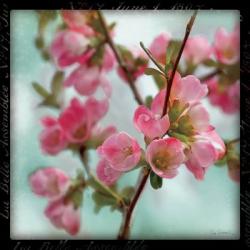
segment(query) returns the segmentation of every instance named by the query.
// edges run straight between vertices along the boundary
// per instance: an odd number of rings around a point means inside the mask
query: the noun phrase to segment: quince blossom
[[[126,171],[130,170],[136,166],[140,160],[141,154],[141,150],[139,145],[135,139],[124,132],[122,132],[112,135],[104,141],[104,142],[97,150],[101,157],[107,161],[111,168],[118,171]]]

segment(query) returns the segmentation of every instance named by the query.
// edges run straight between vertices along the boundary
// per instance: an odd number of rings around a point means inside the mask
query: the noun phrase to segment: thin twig
[[[119,65],[125,73],[127,77],[129,85],[134,95],[134,97],[140,106],[141,104],[142,106],[143,102],[142,98],[136,88],[134,80],[130,72],[124,62],[111,37],[105,20],[100,10],[97,11],[99,19],[103,28],[104,34],[106,38],[107,42],[114,53],[114,54]]]
[[[222,70],[218,68],[218,69],[215,70],[206,75],[199,77],[201,83],[203,83],[213,77],[217,75],[222,73],[223,71]]]
[[[183,51],[188,38],[192,28],[195,18],[197,14],[197,12],[196,10],[190,19],[186,27],[185,35],[183,40],[182,43],[181,47],[179,51],[172,70],[171,74],[167,83],[167,87],[164,104],[162,115],[162,118],[167,112],[167,108],[170,96],[170,93],[173,81],[178,65]]]
[[[150,169],[145,169],[143,168],[140,173],[138,183],[139,183],[134,196],[128,208],[124,217],[124,221],[121,227],[120,232],[118,236],[118,239],[126,239],[129,237],[130,229],[130,223],[133,211],[143,190],[145,186],[151,171]]]
[[[147,49],[141,41],[140,44],[141,47],[148,56],[156,66],[162,73],[164,73],[164,69],[157,61],[153,56],[151,52],[149,52],[151,51]]]

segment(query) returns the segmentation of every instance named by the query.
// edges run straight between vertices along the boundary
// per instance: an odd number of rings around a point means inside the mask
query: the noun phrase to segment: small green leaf
[[[35,91],[41,96],[45,98],[49,97],[50,93],[40,84],[36,82],[33,82],[32,85]]]
[[[227,158],[225,155],[223,158],[215,162],[214,165],[218,167],[224,166],[227,162]]]
[[[81,206],[83,201],[83,190],[81,189],[82,190],[78,190],[74,192],[71,196],[71,200],[73,201],[75,207],[77,208]]]
[[[158,74],[159,75],[153,75],[154,80],[159,90],[163,89],[164,87],[165,89],[166,84],[166,80],[162,77],[164,76],[162,76]]]
[[[128,204],[129,204],[135,192],[135,188],[133,186],[130,186],[123,188],[120,194],[121,194],[121,195],[124,199],[127,205]]]
[[[51,90],[53,95],[58,96],[60,95],[62,88],[62,84],[64,77],[64,72],[60,71],[57,71],[54,76],[51,83]]]
[[[94,54],[91,59],[91,64],[100,66],[101,65],[102,65],[104,53],[105,49],[104,51],[104,46],[100,46],[102,47],[98,48]]]
[[[188,115],[185,115],[181,116],[181,117],[178,122],[178,128],[176,130],[177,133],[180,133],[185,135],[190,136],[194,134],[194,128],[193,128],[191,119]]]
[[[161,188],[162,186],[162,178],[154,173],[155,172],[151,171],[150,176],[150,181],[152,188],[157,189]]]
[[[147,75],[159,75],[163,76],[163,73],[156,69],[152,68],[146,68],[144,73]]]
[[[133,55],[125,46],[121,45],[116,45],[117,48],[123,59],[124,61],[125,59],[125,62],[129,61],[133,61],[134,59]]]
[[[149,109],[151,106],[151,104],[153,100],[153,97],[151,96],[147,96],[145,102],[146,105]]]
[[[107,196],[99,192],[96,191],[92,193],[92,199],[94,200],[95,204],[95,208],[94,212],[97,213],[105,206],[110,206],[115,208],[117,207],[117,203],[116,199],[115,199],[111,196]]]
[[[218,63],[212,59],[207,59],[203,61],[203,64],[208,67],[218,67]]]

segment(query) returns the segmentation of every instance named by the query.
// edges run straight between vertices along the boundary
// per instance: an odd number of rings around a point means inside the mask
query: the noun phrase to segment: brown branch
[[[145,186],[151,171],[150,169],[144,169],[144,167],[141,171],[138,182],[139,183],[134,196],[128,208],[125,212],[124,221],[122,225],[121,226],[120,232],[118,238],[118,239],[122,240],[123,239],[128,239],[130,231],[130,223],[133,211],[143,190]]]
[[[142,106],[143,102],[142,98],[140,95],[137,89],[136,89],[134,80],[130,72],[124,62],[111,37],[105,20],[100,10],[97,11],[99,19],[103,28],[105,37],[106,37],[107,42],[114,53],[114,54],[119,65],[125,73],[127,77],[129,85],[133,93],[134,97],[140,106],[141,104]]]
[[[199,77],[201,83],[202,83],[217,75],[217,74],[221,74],[223,71],[222,70],[218,68],[219,69],[217,69],[210,73],[206,75]]]
[[[185,35],[183,40],[182,43],[181,47],[179,51],[176,59],[169,79],[167,82],[167,86],[165,98],[163,110],[162,114],[162,118],[167,112],[167,108],[170,96],[170,93],[174,77],[180,60],[182,54],[186,43],[192,28],[197,12],[196,10],[195,12],[190,19],[186,27]],[[166,78],[168,78],[167,75]]]

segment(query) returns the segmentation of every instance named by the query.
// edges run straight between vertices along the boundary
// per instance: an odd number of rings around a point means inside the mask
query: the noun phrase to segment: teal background
[[[57,113],[47,108],[36,108],[40,100],[31,85],[31,81],[38,81],[48,87],[55,68],[42,60],[33,43],[37,30],[37,19],[34,11],[14,10],[11,14],[11,218],[11,238],[16,239],[71,238],[64,231],[55,229],[43,215],[43,211],[47,203],[46,199],[37,198],[30,190],[28,183],[28,175],[40,166],[54,166],[62,168],[71,175],[75,175],[75,170],[82,167],[80,161],[69,152],[64,152],[55,157],[46,156],[41,153],[39,146],[38,136],[41,130],[39,119],[44,115]],[[134,214],[131,238],[164,239],[219,239],[224,238],[239,239],[239,186],[229,179],[226,168],[211,167],[207,173],[205,180],[201,182],[195,180],[183,165],[178,176],[171,180],[164,180],[163,188],[157,191],[147,185]],[[147,47],[156,35],[163,31],[169,31],[174,38],[183,38],[185,27],[191,11],[153,11],[103,11],[109,21],[117,21],[115,40],[126,45],[138,45],[141,40]],[[128,87],[113,70],[108,76],[113,85],[113,94],[111,100],[109,113],[101,122],[102,126],[115,123],[118,129],[126,131],[138,139],[143,146],[143,139],[133,126],[132,119],[136,104]],[[82,217],[81,230],[75,238],[90,239],[108,238],[115,239],[121,222],[121,214],[117,212],[111,212],[106,206],[97,216],[93,212],[94,205],[91,196],[91,191],[86,191],[84,197],[84,204],[81,211]],[[212,42],[216,27],[223,26],[230,31],[239,19],[239,13],[235,11],[220,11],[211,10],[199,12],[193,29],[192,34],[203,34]],[[211,122],[224,139],[232,139],[239,136],[239,115],[226,115],[210,105],[206,99],[204,104],[208,109],[211,115]],[[156,89],[151,78],[143,75],[138,82],[138,87],[143,95],[155,95]],[[139,171],[134,171],[122,177],[119,183],[121,187],[127,184],[135,184]],[[91,156],[91,166],[94,170],[98,159],[94,151]],[[48,34],[49,40],[56,25],[50,25]],[[76,94],[71,88],[68,92],[67,99]]]

